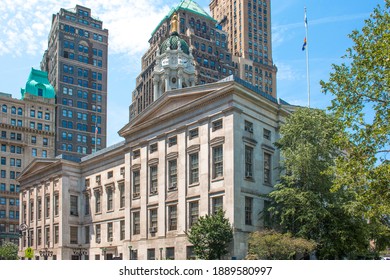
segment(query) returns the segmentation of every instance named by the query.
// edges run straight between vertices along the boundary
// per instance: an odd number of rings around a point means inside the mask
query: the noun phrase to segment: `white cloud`
[[[79,1],[71,0],[61,1],[39,0],[2,0],[0,3],[0,56],[5,55],[12,55],[19,56],[26,53],[31,55],[42,54],[47,45],[47,38],[50,30],[52,15],[59,12],[61,8],[69,9],[74,7],[78,4],[91,8],[93,16],[97,17],[103,21],[103,27],[109,29],[109,45],[111,54],[126,54],[130,55],[139,54],[145,50],[148,46],[148,41],[151,33],[158,23],[167,13],[175,1],[147,0],[140,1],[136,0],[84,0]]]
[[[277,75],[277,79],[280,81],[294,81],[301,80],[305,78],[305,76],[299,71],[294,70],[294,67],[288,64],[282,63],[283,62],[278,62],[277,64],[278,70]]]

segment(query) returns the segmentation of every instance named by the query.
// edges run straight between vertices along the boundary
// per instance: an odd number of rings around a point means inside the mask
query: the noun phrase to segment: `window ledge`
[[[223,175],[222,177],[213,178],[211,181],[212,182],[216,182],[225,180],[224,179]]]

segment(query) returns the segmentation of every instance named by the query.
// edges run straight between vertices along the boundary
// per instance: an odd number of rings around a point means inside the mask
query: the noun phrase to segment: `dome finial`
[[[170,23],[171,27],[171,34],[177,33],[178,29],[178,24],[177,15],[175,12],[173,15]]]

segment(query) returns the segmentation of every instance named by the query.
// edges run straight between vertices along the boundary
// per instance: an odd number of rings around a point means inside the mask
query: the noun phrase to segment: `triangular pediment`
[[[59,159],[35,159],[23,170],[18,178],[18,180],[23,179],[23,177],[27,174],[32,174],[37,173],[41,170],[54,163],[55,162],[59,161]]]
[[[131,121],[118,132],[122,137],[132,128],[140,124],[149,122],[154,120],[163,118],[171,113],[184,108],[192,105],[196,100],[201,98],[209,94],[216,89],[208,89],[198,90],[194,87],[195,88],[189,88],[167,92],[147,108],[139,115],[135,117],[135,119]]]

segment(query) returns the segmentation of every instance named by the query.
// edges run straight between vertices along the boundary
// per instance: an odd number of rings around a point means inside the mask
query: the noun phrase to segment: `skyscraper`
[[[228,34],[228,48],[233,55],[233,61],[238,65],[240,78],[256,86],[261,90],[275,97],[276,97],[276,77],[277,67],[273,64],[272,53],[271,24],[271,0],[211,0],[209,7],[212,15]]]
[[[153,31],[149,40],[150,46],[146,53],[142,56],[142,69],[140,74],[136,80],[136,88],[133,92],[132,99],[132,104],[130,107],[130,119],[141,112],[154,101],[153,94],[153,82],[152,75],[156,62],[156,56],[160,54],[162,50],[159,49],[160,44],[170,36],[171,30],[171,19],[175,14],[179,23],[177,32],[180,36],[189,46],[189,51],[195,59],[195,85],[215,82],[223,78],[233,74],[237,74],[236,70],[232,64],[232,57],[228,50],[227,41],[227,33],[222,30],[215,20],[194,1],[190,0],[182,0],[178,5],[172,8]],[[183,87],[189,86],[188,83],[183,83]]]
[[[45,52],[41,64],[41,69],[48,72],[49,80],[56,90],[57,94],[56,131],[56,155],[63,154],[80,158],[84,154],[89,154],[106,146],[107,131],[106,127],[107,119],[107,72],[108,30],[103,28],[102,21],[92,16],[89,8],[77,5],[74,9],[61,9],[59,13],[53,15],[51,30],[49,35],[48,48]]]

